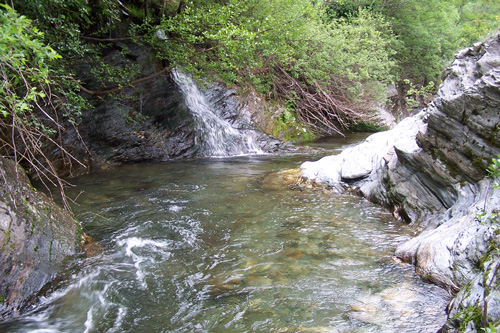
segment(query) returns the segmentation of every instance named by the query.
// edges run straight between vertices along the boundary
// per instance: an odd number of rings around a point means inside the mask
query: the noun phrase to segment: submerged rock
[[[418,115],[404,120],[390,131],[374,134],[361,144],[347,149],[337,156],[328,156],[316,162],[307,162],[302,165],[303,177],[332,186],[338,190],[355,187],[363,196],[392,210],[396,216],[413,224],[420,234],[397,249],[396,255],[405,261],[415,264],[418,275],[445,288],[451,292],[456,292],[468,283],[474,285],[466,294],[462,291],[452,304],[450,316],[461,317],[456,314],[473,305],[481,309],[484,303],[484,288],[483,273],[500,264],[498,257],[491,257],[489,265],[481,265],[480,260],[487,252],[496,229],[493,218],[480,220],[477,215],[490,216],[500,207],[500,190],[492,188],[485,169],[500,152],[500,36],[496,35],[488,41],[476,45],[461,52],[446,72],[443,82],[433,103]],[[489,312],[491,321],[500,319],[500,309]],[[491,284],[491,294],[496,287],[496,283]],[[452,323],[447,328],[453,330],[456,325]]]
[[[1,157],[0,162],[0,294],[2,300],[0,304],[0,318],[4,319],[17,314],[33,302],[36,296],[46,284],[52,281],[64,266],[68,258],[76,253],[78,241],[77,232],[77,224],[70,215],[43,194],[35,191],[31,186],[24,170],[17,168],[14,162]]]
[[[264,189],[271,190],[279,190],[283,189],[283,187],[287,186],[293,188],[299,185],[301,181],[301,171],[298,167],[294,169],[285,170],[283,171],[273,172],[265,176],[262,180],[262,185]]]

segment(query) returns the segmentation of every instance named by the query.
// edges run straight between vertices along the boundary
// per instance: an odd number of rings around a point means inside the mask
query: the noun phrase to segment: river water
[[[446,321],[445,308],[450,296],[440,288],[423,282],[415,274],[412,266],[397,262],[393,257],[395,247],[413,235],[411,228],[397,221],[388,212],[354,195],[333,193],[323,188],[297,188],[280,182],[278,171],[298,167],[304,160],[316,159],[318,155],[299,154],[286,156],[246,156],[218,159],[203,159],[151,165],[129,165],[77,179],[73,195],[82,190],[75,212],[88,234],[96,239],[102,250],[96,257],[76,259],[66,276],[60,278],[30,313],[0,326],[1,332],[435,332]],[[334,150],[346,142],[325,145]]]

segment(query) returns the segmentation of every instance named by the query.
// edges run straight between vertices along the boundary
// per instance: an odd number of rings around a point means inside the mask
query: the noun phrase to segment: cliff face
[[[492,310],[487,314],[494,319],[500,318],[500,304],[493,294],[497,292],[496,275],[492,273],[500,262],[491,252],[497,228],[493,218],[487,218],[500,208],[500,191],[493,188],[485,170],[493,158],[500,154],[500,38],[498,34],[489,40],[461,52],[444,74],[443,82],[433,103],[418,115],[404,120],[391,131],[375,134],[358,146],[347,150],[337,156],[327,157],[317,162],[307,162],[302,167],[305,178],[332,185],[338,188],[355,187],[364,196],[393,210],[395,215],[413,224],[422,233],[396,250],[396,255],[405,261],[416,265],[417,274],[453,292],[462,289],[450,308],[450,317],[459,318],[451,322],[446,329],[453,330],[460,322],[461,314],[466,308],[483,307],[485,294]],[[489,285],[487,292],[478,285]]]
[[[467,49],[458,54],[454,63],[444,72],[445,77],[429,113],[427,134],[418,135],[418,142],[425,152],[440,160],[446,165],[448,173],[456,177],[471,182],[476,182],[484,177],[486,168],[491,161],[491,157],[499,154],[500,140],[499,104],[500,98],[500,40],[496,37],[486,43]]]
[[[426,111],[427,132],[417,134],[417,142],[422,149],[414,154],[398,154],[398,166],[385,172],[384,183],[389,199],[409,215],[418,214],[420,202],[436,202],[426,223],[439,228],[424,233],[398,250],[397,255],[417,265],[417,270],[423,275],[430,276],[430,279],[454,288],[461,286],[473,277],[475,264],[488,247],[487,241],[492,235],[492,228],[485,224],[478,223],[477,215],[484,212],[487,217],[500,205],[499,191],[491,188],[489,180],[485,179],[487,166],[500,152],[500,40],[497,36],[488,41],[465,50],[458,54],[454,63],[445,73],[445,77],[433,104]],[[410,183],[415,187],[402,201],[397,198],[402,194],[399,183],[412,176],[416,181]],[[422,195],[425,188],[429,192],[427,196]]]
[[[56,205],[42,193],[37,192],[31,187],[24,170],[17,168],[14,162],[1,157],[0,162],[0,297],[4,300],[0,301],[0,318],[4,318],[18,314],[22,309],[32,303],[37,295],[45,285],[54,279],[70,256],[75,254],[77,249],[77,224],[68,213]]]

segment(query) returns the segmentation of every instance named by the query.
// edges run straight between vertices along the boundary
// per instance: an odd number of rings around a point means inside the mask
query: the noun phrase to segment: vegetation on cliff
[[[0,75],[2,79],[0,86],[0,153],[4,156],[13,156],[16,162],[28,166],[35,175],[44,183],[50,183],[63,190],[65,183],[57,174],[50,159],[42,147],[56,146],[62,154],[58,155],[70,169],[73,162],[80,163],[64,148],[60,133],[64,131],[63,122],[71,126],[77,126],[77,118],[81,108],[85,103],[82,97],[76,93],[76,86],[64,76],[64,70],[58,70],[54,64],[57,60],[63,58],[51,47],[44,44],[43,35],[30,19],[20,15],[11,8],[5,5],[0,5]]]

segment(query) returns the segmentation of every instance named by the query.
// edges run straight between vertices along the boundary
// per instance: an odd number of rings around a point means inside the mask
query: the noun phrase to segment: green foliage
[[[85,0],[13,0],[16,11],[36,21],[36,25],[45,32],[41,40],[46,43],[50,42],[58,51],[60,54],[85,55],[88,47],[83,40],[79,38],[82,34],[82,27],[89,26],[97,22],[98,16],[94,16],[91,9]],[[101,0],[97,3],[101,4]]]
[[[42,33],[32,26],[30,20],[25,17],[19,15],[7,5],[0,5],[0,74],[2,81],[0,88],[0,112],[3,119],[1,125],[4,129],[4,135],[16,130],[37,132],[42,135],[52,136],[56,131],[53,125],[57,125],[55,120],[43,110],[40,104],[49,98],[51,79],[51,64],[54,60],[62,58],[49,46],[44,45],[41,41]],[[34,111],[36,107],[43,115]],[[13,146],[13,141],[7,144]]]
[[[349,79],[390,81],[389,70],[393,63],[389,60],[390,55],[385,50],[389,42],[383,35],[389,28],[382,17],[363,12],[352,22],[337,22],[329,26],[321,22],[320,10],[307,1],[278,0],[273,2],[265,1],[240,1],[230,0],[224,4],[207,2],[199,6],[190,1],[186,8],[177,16],[164,18],[160,26],[170,39],[158,39],[156,34],[151,36],[161,55],[175,66],[180,66],[193,73],[203,70],[217,73],[224,81],[234,83],[244,81],[271,88],[269,84],[273,78],[273,66],[280,65],[291,71],[295,77],[303,76],[308,80],[327,81],[332,74],[346,75]]]
[[[283,43],[270,46],[270,41],[267,37],[275,32],[268,29],[270,17],[275,20],[271,15],[262,20],[250,21],[246,14],[252,10],[250,1],[229,1],[226,5],[209,2],[197,5],[190,1],[180,14],[173,17],[165,17],[162,21],[161,26],[168,35],[173,36],[168,40],[160,40],[156,42],[162,56],[168,60],[174,66],[180,66],[193,73],[201,69],[205,71],[218,73],[226,82],[236,82],[238,70],[244,75],[259,75],[255,71],[265,65],[265,59],[289,55],[288,46],[283,47]]]
[[[409,87],[406,91],[406,97],[405,99],[407,104],[410,108],[414,108],[419,106],[421,100],[429,99],[433,94],[435,90],[435,83],[431,80],[427,85],[417,88],[410,80],[406,79],[403,82]]]
[[[7,5],[1,5],[0,18],[0,74],[2,78],[0,89],[0,112],[4,118],[12,118],[16,122],[31,124],[39,127],[44,132],[51,133],[51,129],[44,126],[43,122],[38,117],[27,117],[31,112],[34,104],[45,98],[46,94],[40,86],[45,86],[50,83],[49,70],[49,63],[60,57],[51,47],[43,45],[40,40],[42,35],[37,29],[31,26],[31,21],[25,17],[19,15]]]
[[[335,126],[334,122],[343,118],[343,110],[327,110],[334,105],[345,105],[349,101],[361,102],[382,94],[385,84],[392,81],[391,71],[394,65],[391,45],[395,42],[389,25],[381,15],[362,10],[349,20],[342,18],[328,24],[322,19],[323,7],[306,0],[241,1],[229,0],[224,2],[208,1],[203,3],[190,1],[178,15],[163,18],[159,28],[149,35],[149,40],[155,47],[160,57],[165,59],[174,67],[178,66],[196,76],[209,76],[213,73],[228,84],[249,85],[270,98],[281,99],[284,104],[294,94],[299,97],[293,99],[293,107],[299,120],[307,122],[316,117],[302,117],[308,100],[315,97],[314,90],[322,91],[321,100],[315,104],[327,105],[320,119],[334,118],[326,127]],[[341,95],[342,101],[334,102]]]
[[[482,314],[481,309],[477,306],[470,306],[465,309],[457,314],[453,319],[459,319],[460,321],[459,332],[465,332],[465,330],[469,322],[473,322],[476,328],[480,328],[482,325],[481,326]]]
[[[331,21],[339,19],[348,19],[355,16],[361,8],[375,13],[376,1],[354,0],[335,0],[328,2],[325,8],[325,21]]]
[[[43,33],[38,30],[27,17],[20,15],[7,5],[0,5],[0,76],[3,80],[0,84],[0,151],[3,156],[13,156],[18,162],[22,162],[44,181],[48,181],[63,188],[63,181],[59,178],[50,161],[42,150],[43,145],[52,145],[60,150],[62,159],[71,165],[71,161],[78,162],[62,147],[60,134],[66,129],[61,125],[65,118],[72,124],[76,123],[80,112],[78,108],[85,104],[81,97],[76,94],[74,82],[57,76],[56,63],[62,58],[54,49],[43,42]]]
[[[492,181],[492,187],[500,190],[500,155],[498,155],[498,158],[493,158],[492,163],[488,166],[487,170],[488,174]],[[496,231],[500,227],[498,224],[500,221],[500,212],[495,210],[492,214],[488,214],[484,211],[480,211],[476,216],[476,220],[483,224],[489,224],[493,225]]]
[[[499,189],[500,189],[500,155],[498,155],[498,158],[494,158],[492,159],[492,163],[489,165],[487,170],[489,175],[493,180],[493,187]]]
[[[98,55],[93,54],[91,57],[92,65],[90,71],[96,80],[100,83],[100,87],[104,89],[108,89],[110,87],[122,87],[129,83],[131,79],[137,76],[140,72],[139,65],[129,60],[124,60],[127,62],[120,66],[112,65],[108,63],[102,61]],[[114,58],[118,58],[118,54]]]
[[[483,328],[480,329],[484,332],[490,333],[494,333],[498,332],[498,328],[497,328],[498,326],[495,327],[495,323],[491,322],[488,323],[489,327]]]
[[[392,44],[392,48],[395,53],[393,57],[397,64],[395,73],[401,79],[409,79],[415,84],[426,84],[431,81],[437,82],[440,75],[445,65],[459,48],[469,46],[499,29],[500,2],[493,0],[409,0],[405,1],[389,0],[332,0],[325,3],[325,11],[324,20],[329,21],[334,21],[341,18],[347,20],[357,16],[360,9],[373,13],[379,13],[389,22],[398,42]]]
[[[64,58],[62,64],[65,71],[70,72],[75,65],[84,62],[90,66],[90,72],[100,84],[100,89],[105,89],[123,86],[138,74],[138,65],[127,59],[129,52],[125,44],[120,46],[120,54],[124,60],[115,58],[104,60],[108,52],[116,47],[112,42],[97,42],[101,39],[113,37],[117,33],[136,33],[144,28],[131,23],[129,29],[124,29],[125,25],[121,26],[123,11],[127,11],[129,16],[135,17],[134,10],[140,12],[145,10],[130,4],[123,8],[116,0],[99,0],[90,5],[86,0],[16,0],[16,8],[29,17],[36,18],[36,23],[44,32],[44,41],[54,47]],[[95,41],[88,42],[88,38],[96,38]],[[122,61],[127,62],[120,67]]]
[[[391,17],[393,28],[398,38],[401,42],[396,49],[396,58],[398,65],[400,78],[408,78],[414,82],[425,83],[432,81],[437,81],[446,64],[457,50],[460,29],[455,26],[459,17],[457,10],[452,1],[420,0],[412,0],[403,2],[386,12]]]
[[[141,8],[134,4],[130,3],[131,4],[125,4],[124,6],[126,9],[129,15],[141,21],[143,21],[146,19],[150,20],[150,18],[147,18],[146,15],[146,10],[143,8]]]
[[[383,131],[387,129],[378,125],[372,121],[363,121],[350,125],[349,130],[356,132],[371,132],[373,133]]]
[[[307,129],[307,127],[300,123],[295,115],[292,111],[286,110],[281,114],[281,116],[276,119],[274,124],[273,135],[286,141],[291,142],[307,142],[312,141],[317,138],[312,132]]]
[[[339,71],[339,75],[346,75],[349,79],[363,82],[373,80],[388,83],[393,81],[392,69],[395,64],[392,58],[395,54],[393,50],[396,41],[394,38],[390,24],[379,14],[370,12],[364,9],[360,9],[355,15],[348,18],[340,18],[332,23],[331,39],[328,51],[333,55],[334,61],[332,70]]]
[[[481,40],[488,35],[494,33],[500,29],[500,2],[493,0],[477,0],[471,1],[463,0],[459,0],[457,4],[460,17],[457,25],[460,27],[460,38],[458,47],[460,48],[469,46],[476,42]]]

